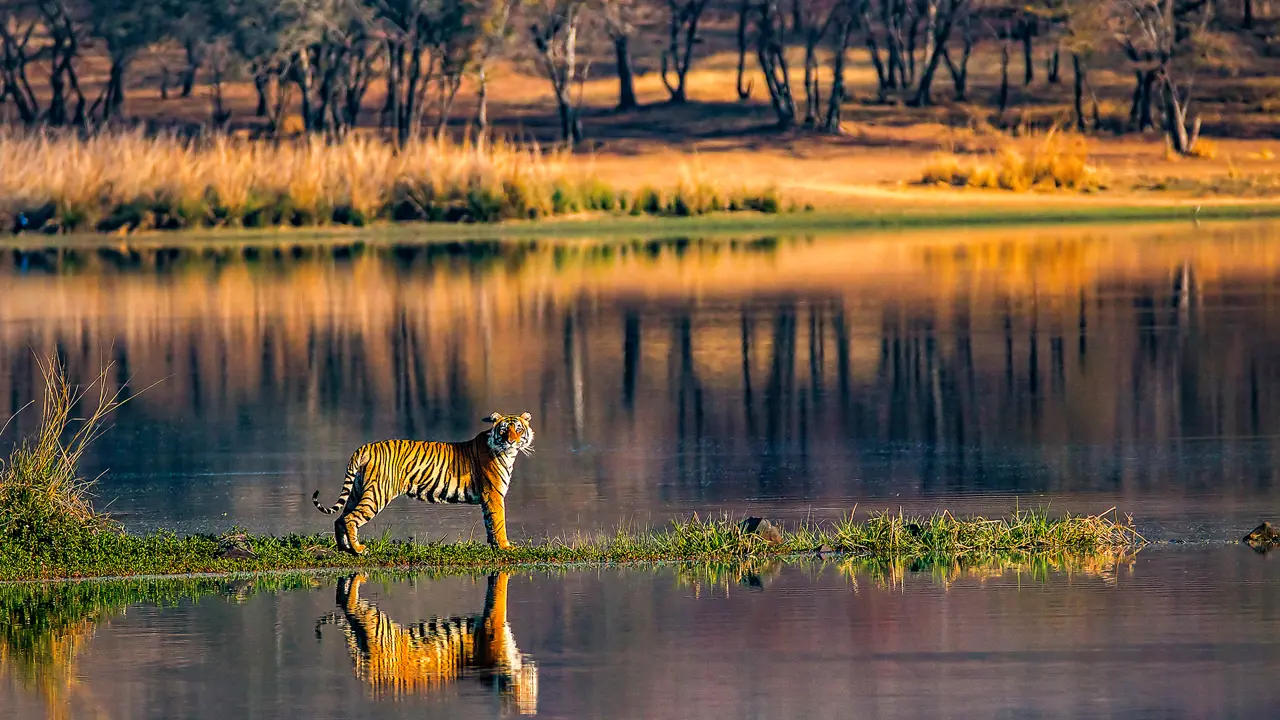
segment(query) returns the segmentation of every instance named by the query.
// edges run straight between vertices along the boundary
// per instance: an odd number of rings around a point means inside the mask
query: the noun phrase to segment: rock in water
[[[248,536],[242,533],[224,535],[219,539],[218,548],[214,556],[219,559],[252,559],[257,557],[251,546]]]
[[[1269,522],[1264,522],[1243,538],[1242,541],[1256,547],[1261,546],[1268,547],[1280,545],[1280,534],[1271,526]]]
[[[782,543],[784,538],[780,529],[769,521],[758,517],[747,517],[740,525],[745,533],[759,535],[770,544],[778,544]]]

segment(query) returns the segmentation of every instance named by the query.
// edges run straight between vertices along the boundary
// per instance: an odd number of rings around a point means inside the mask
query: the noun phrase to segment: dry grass
[[[356,136],[335,143],[309,137],[276,144],[221,136],[191,141],[168,135],[150,137],[137,133],[91,136],[9,133],[0,135],[0,223],[14,222],[15,229],[57,231],[345,224],[359,226],[376,221],[424,221],[479,222],[590,212],[666,215],[688,215],[734,210],[778,211],[780,204],[774,189],[732,189],[700,177],[637,194],[616,190],[561,153],[496,141],[454,143],[425,139],[400,150],[378,139]]]
[[[926,165],[919,182],[923,184],[986,189],[999,189],[1017,192],[1056,190],[1062,189],[1093,193],[1108,186],[1108,173],[1090,160],[1088,144],[1082,136],[1052,131],[1026,153],[1012,142],[1006,142],[998,150],[969,159],[954,153],[937,155]]]
[[[45,384],[42,420],[35,434],[14,447],[6,460],[0,463],[0,541],[36,547],[46,543],[57,543],[68,536],[114,529],[114,523],[105,515],[93,510],[89,497],[93,481],[79,477],[79,464],[88,445],[102,434],[106,417],[127,400],[120,389],[111,392],[107,379],[112,366],[107,365],[87,387],[72,387],[55,357],[38,361]]]

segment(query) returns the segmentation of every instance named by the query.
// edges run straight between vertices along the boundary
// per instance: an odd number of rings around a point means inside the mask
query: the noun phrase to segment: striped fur
[[[537,710],[538,676],[536,664],[522,655],[517,647],[507,619],[507,573],[489,575],[484,614],[432,619],[406,627],[398,624],[374,605],[360,598],[359,590],[366,577],[360,573],[340,580],[336,600],[341,611],[321,617],[316,624],[316,638],[321,638],[321,625],[342,625],[357,677],[364,681],[375,696],[393,696],[436,691],[464,676],[471,676],[498,688],[505,704],[514,704],[519,714],[535,714]]]
[[[327,508],[319,503],[319,490],[313,494],[313,504],[324,514],[340,513],[335,522],[335,537],[339,548],[360,554],[366,550],[357,537],[358,528],[372,519],[391,501],[402,494],[425,502],[475,504],[482,505],[488,543],[505,550],[511,547],[506,534],[505,502],[516,455],[530,452],[534,436],[530,413],[518,415],[492,414],[483,420],[493,426],[465,442],[387,440],[362,445],[351,456],[341,491],[335,504]]]

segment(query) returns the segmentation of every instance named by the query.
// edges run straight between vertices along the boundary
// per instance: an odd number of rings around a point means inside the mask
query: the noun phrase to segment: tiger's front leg
[[[509,550],[513,547],[508,540],[506,532],[505,499],[495,488],[485,488],[481,497],[488,544],[503,550]]]

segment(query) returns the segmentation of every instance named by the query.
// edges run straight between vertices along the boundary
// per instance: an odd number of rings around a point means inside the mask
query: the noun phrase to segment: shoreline
[[[376,569],[402,569],[473,573],[518,568],[547,569],[628,564],[742,563],[802,557],[835,558],[879,566],[949,566],[993,562],[1054,562],[1067,565],[1137,552],[1148,544],[1131,523],[1113,510],[1097,515],[1048,515],[1045,509],[1016,510],[1002,517],[957,517],[945,511],[924,518],[876,511],[863,520],[803,524],[791,527],[725,518],[702,520],[697,516],[657,529],[618,528],[611,534],[540,539],[502,551],[476,541],[425,544],[391,539],[387,534],[366,539],[368,552],[361,557],[337,550],[331,535],[253,536],[234,530],[218,535],[176,535],[165,530],[139,537],[112,530],[76,532],[58,538],[57,546],[32,548],[15,542],[0,544],[0,582],[77,580],[93,578]]]
[[[1002,227],[1186,221],[1258,221],[1280,218],[1280,200],[1170,198],[1160,203],[1091,200],[1082,202],[1063,202],[1041,197],[1011,202],[962,204],[954,202],[933,204],[905,203],[867,211],[827,209],[766,214],[751,212],[715,213],[692,217],[632,217],[611,215],[486,223],[389,222],[363,226],[339,225],[255,228],[211,228],[166,231],[152,230],[134,233],[82,232],[62,234],[22,233],[0,238],[0,249],[20,251],[109,248],[144,249],[192,247],[238,247],[284,245],[320,247],[345,244],[378,245],[490,241],[566,240],[588,238],[613,240],[697,235],[703,237],[731,234],[758,236],[812,232],[919,230],[951,228]],[[957,192],[977,200],[978,192]],[[988,193],[981,201],[994,199]]]

